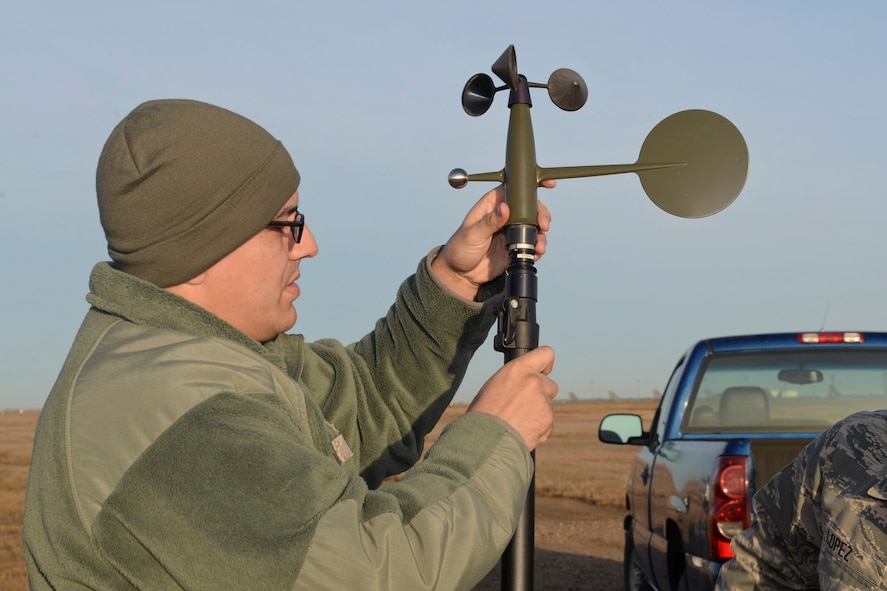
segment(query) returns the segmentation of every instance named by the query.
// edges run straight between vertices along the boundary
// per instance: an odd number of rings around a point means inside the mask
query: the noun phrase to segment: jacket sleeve
[[[532,462],[524,444],[495,418],[467,415],[450,424],[423,462],[411,470],[398,482],[368,493],[362,506],[357,500],[339,503],[328,511],[320,521],[295,588],[308,590],[329,588],[400,589],[420,590],[471,589],[494,566],[513,534],[533,472]],[[343,556],[360,558],[343,569],[340,561]],[[485,457],[478,463],[478,450]]]
[[[195,407],[164,432],[123,477],[93,524],[94,545],[136,588],[251,589],[468,589],[492,568],[512,534],[532,475],[532,460],[524,445],[499,419],[479,414],[468,414],[451,422],[423,462],[407,472],[401,481],[374,491],[328,455],[320,454],[286,402],[276,395],[220,394]]]
[[[498,294],[485,302],[471,302],[457,296],[438,283],[429,271],[435,250],[419,264],[417,271],[400,286],[394,303],[383,318],[378,320],[373,331],[355,344],[345,347],[333,340],[322,340],[306,345],[300,368],[295,368],[297,381],[303,383],[308,394],[320,407],[324,415],[344,437],[355,454],[361,473],[372,489],[379,486],[385,477],[406,470],[421,457],[425,435],[433,428],[457,391],[473,354],[486,339],[501,303],[501,281],[493,286]]]

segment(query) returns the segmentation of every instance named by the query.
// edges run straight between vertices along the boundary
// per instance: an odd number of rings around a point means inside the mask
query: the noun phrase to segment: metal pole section
[[[496,350],[503,352],[507,362],[538,347],[539,326],[536,321],[537,279],[535,265],[535,244],[538,230],[535,225],[518,224],[505,227],[506,239],[511,259],[510,265],[506,272],[506,298],[499,313],[498,332],[494,342]],[[502,557],[501,587],[502,591],[532,591],[534,584],[534,529],[535,507],[535,476],[531,481],[524,508],[514,535]]]

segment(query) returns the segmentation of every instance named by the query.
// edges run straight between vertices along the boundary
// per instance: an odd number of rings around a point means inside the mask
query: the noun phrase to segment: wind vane
[[[462,91],[462,107],[469,116],[480,116],[489,109],[497,92],[508,89],[510,115],[506,144],[505,167],[499,171],[471,174],[457,167],[449,175],[449,184],[455,188],[463,188],[471,181],[492,181],[504,184],[510,213],[505,232],[510,261],[506,274],[506,297],[499,313],[495,350],[504,353],[506,363],[538,346],[539,327],[536,321],[537,283],[535,264],[535,246],[537,235],[537,190],[540,183],[547,180],[609,175],[633,172],[637,174],[648,197],[662,210],[679,217],[700,218],[719,212],[733,202],[744,186],[748,171],[748,150],[742,135],[729,120],[713,112],[704,110],[685,110],[665,118],[650,131],[642,145],[638,159],[634,164],[578,166],[545,168],[538,166],[530,112],[530,88],[546,88],[553,103],[565,111],[577,111],[587,100],[587,86],[579,74],[565,67],[554,71],[546,84],[532,83],[518,71],[514,46],[510,45],[492,66],[492,71],[505,85],[497,87],[489,75],[481,73],[471,76]],[[533,587],[534,485],[533,481],[514,537],[502,557],[502,590],[530,591]]]

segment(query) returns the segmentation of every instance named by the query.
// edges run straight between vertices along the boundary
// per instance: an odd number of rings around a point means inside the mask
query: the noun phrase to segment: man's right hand
[[[548,377],[553,368],[554,352],[550,347],[538,347],[508,362],[489,379],[480,390],[470,405],[467,412],[480,412],[496,416],[508,423],[522,436],[528,448],[532,451],[549,437],[553,426],[554,414],[552,402],[558,391],[558,384]]]

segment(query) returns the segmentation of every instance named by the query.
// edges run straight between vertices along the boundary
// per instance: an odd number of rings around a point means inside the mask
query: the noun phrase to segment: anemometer
[[[578,166],[545,168],[537,165],[530,110],[531,106],[530,88],[545,88],[554,104],[562,110],[576,111],[586,103],[588,93],[586,84],[577,72],[564,68],[554,70],[546,84],[529,82],[518,70],[514,46],[510,45],[492,66],[492,72],[505,84],[497,86],[489,75],[480,72],[469,79],[462,92],[462,107],[469,116],[477,117],[487,112],[497,92],[509,90],[508,107],[510,111],[504,169],[472,175],[460,168],[451,171],[448,178],[451,187],[463,189],[469,182],[490,181],[504,184],[510,215],[504,230],[510,261],[506,274],[505,300],[499,312],[495,349],[503,353],[506,362],[538,347],[539,326],[536,321],[537,282],[535,266],[535,246],[537,235],[537,190],[540,183],[550,180],[609,175],[633,172],[637,174],[648,197],[661,209],[673,215],[686,218],[701,218],[717,213],[732,203],[744,186],[748,171],[748,150],[742,135],[730,121],[718,114],[705,110],[685,110],[665,118],[650,131],[643,143],[637,161],[631,164]],[[502,590],[531,590],[533,585],[534,488],[532,484],[514,537],[502,557]]]

